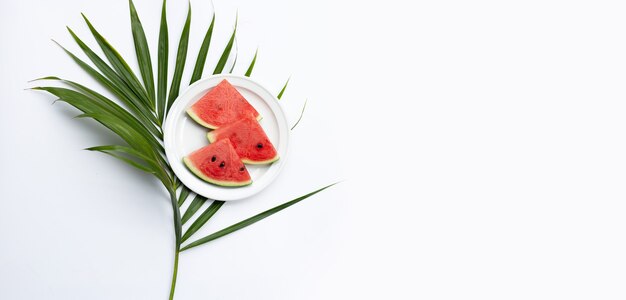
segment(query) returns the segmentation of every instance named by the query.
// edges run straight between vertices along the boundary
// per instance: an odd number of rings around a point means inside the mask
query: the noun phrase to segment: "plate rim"
[[[187,169],[182,163],[169,158],[175,156],[175,138],[169,138],[172,131],[175,131],[175,127],[178,119],[186,114],[184,107],[177,117],[173,118],[170,113],[166,118],[163,127],[163,144],[167,161],[168,161],[174,173],[179,179],[184,184],[193,192],[197,194],[214,200],[227,201],[233,201],[247,199],[260,192],[272,183],[278,176],[282,170],[289,152],[289,147],[290,131],[287,117],[277,97],[268,89],[257,81],[246,76],[231,74],[215,74],[198,80],[184,89],[173,102],[170,112],[178,110],[179,106],[184,105],[178,100],[184,97],[188,97],[187,94],[197,86],[203,84],[208,81],[218,78],[227,79],[231,78],[246,81],[262,90],[272,98],[258,96],[262,101],[266,102],[271,111],[275,116],[277,123],[283,123],[284,133],[280,128],[280,124],[278,131],[279,139],[284,140],[285,148],[281,156],[279,161],[267,167],[278,168],[263,185],[247,193],[237,196],[238,193],[241,194],[240,188],[222,187],[205,182],[200,179],[197,179],[206,185],[210,185],[215,188],[233,191],[227,194],[235,195],[231,197],[217,197],[204,193],[205,191],[198,192],[185,184],[184,176],[180,176],[178,169],[181,167]],[[219,82],[214,85],[207,87],[207,89],[216,86]],[[274,105],[267,101],[273,101]]]

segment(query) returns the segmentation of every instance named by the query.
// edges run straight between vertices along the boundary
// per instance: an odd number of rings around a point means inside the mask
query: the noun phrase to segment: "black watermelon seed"
[[[244,170],[244,167],[242,167],[238,170],[241,172],[245,171]]]
[[[226,162],[222,161],[219,166],[220,168],[224,168],[225,167],[225,163]]]
[[[214,154],[211,159],[211,162],[215,162],[216,161],[216,157]]]
[[[255,146],[260,149],[263,148],[263,144],[261,143],[259,143]]]

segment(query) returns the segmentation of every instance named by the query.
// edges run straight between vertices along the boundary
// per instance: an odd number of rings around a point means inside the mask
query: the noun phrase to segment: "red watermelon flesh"
[[[222,186],[244,186],[252,183],[251,177],[231,143],[228,139],[224,139],[195,151],[183,159],[185,164],[195,175],[208,182]]]
[[[269,164],[279,159],[279,155],[257,120],[253,118],[244,118],[236,122],[219,128],[213,131],[209,132],[207,136],[210,142],[226,140],[230,140],[234,147],[237,153],[244,163],[251,164]]]
[[[238,91],[228,81],[224,79],[216,86],[208,92],[187,110],[188,115],[201,125],[208,128],[213,129],[218,128],[223,125],[231,123],[245,117],[260,119],[260,115]]]

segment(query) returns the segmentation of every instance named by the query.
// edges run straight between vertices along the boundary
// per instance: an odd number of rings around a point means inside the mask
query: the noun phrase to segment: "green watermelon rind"
[[[241,161],[245,164],[257,165],[261,165],[270,164],[280,159],[280,157],[278,153],[277,152],[276,156],[267,160],[261,161],[253,161],[248,159],[242,158]],[[209,132],[208,134],[207,132],[207,137],[210,143],[214,143],[216,140],[214,135],[213,132]]]
[[[210,183],[221,186],[234,187],[239,187],[249,185],[253,182],[250,180],[241,182],[235,181],[224,181],[211,178],[202,173],[193,163],[188,157],[184,157],[183,160],[184,163],[190,171],[191,171],[197,176],[203,180]]]
[[[280,159],[280,155],[279,157],[278,153],[275,157],[267,160],[261,161],[254,161],[246,159],[242,159],[242,161],[244,164],[257,165],[261,165],[270,164]]]
[[[206,122],[199,117],[192,109],[193,108],[189,108],[186,112],[193,120],[202,126],[211,129],[216,129],[219,127]]]
[[[214,132],[208,132],[207,135],[207,137],[210,143],[214,143],[215,141],[215,137],[213,133]]]
[[[186,110],[187,114],[196,122],[202,126],[211,129],[217,129],[219,126],[214,125],[207,122],[203,120],[195,113],[191,107],[190,108]],[[262,117],[260,114],[256,117],[257,121],[259,121],[263,118]]]

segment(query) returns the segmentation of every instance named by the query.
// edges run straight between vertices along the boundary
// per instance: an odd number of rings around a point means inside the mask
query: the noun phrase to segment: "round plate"
[[[216,75],[198,81],[187,88],[175,101],[171,108],[164,125],[164,145],[167,158],[175,174],[182,182],[186,186],[194,192],[210,199],[226,201],[242,199],[249,197],[259,192],[271,183],[277,176],[285,162],[287,154],[289,135],[287,119],[275,96],[259,84],[247,77],[232,75]],[[244,187],[223,187],[207,183],[190,172],[183,163],[183,157],[200,148],[209,144],[206,134],[211,130],[201,126],[187,115],[186,110],[222,80],[227,79],[248,101],[263,117],[259,122],[280,155],[280,159],[270,165],[245,165],[252,179],[252,184]]]

